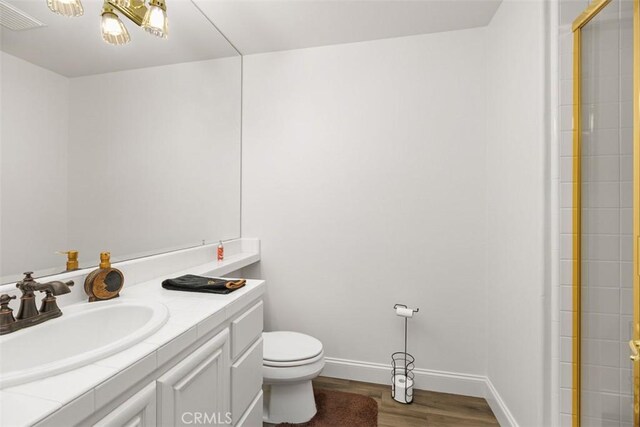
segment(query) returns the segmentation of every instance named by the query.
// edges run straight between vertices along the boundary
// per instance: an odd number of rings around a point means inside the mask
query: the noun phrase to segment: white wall
[[[543,2],[503,1],[487,30],[487,170],[487,253],[488,316],[487,333],[488,354],[487,376],[520,426],[543,426],[544,368],[545,341],[544,328],[545,258],[546,254],[545,194],[547,173],[545,167],[545,38],[545,11]]]
[[[2,88],[0,106],[1,133],[0,194],[2,209],[0,228],[0,277],[8,273],[20,273],[29,269],[38,269],[44,265],[64,265],[56,251],[65,249],[67,241],[67,151],[68,129],[68,79],[62,76],[0,51],[0,84]],[[35,263],[34,254],[38,254],[39,261]]]
[[[70,104],[71,124],[69,146],[69,211],[69,246],[81,250],[80,259],[87,265],[95,264],[101,251],[110,250],[115,257],[124,259],[221,239],[237,238],[240,233],[240,58],[225,58],[89,76],[72,79],[70,85]]]
[[[402,321],[393,314],[394,302],[420,307],[420,312],[410,323],[410,347],[419,368],[484,375],[486,366],[485,229],[485,103],[484,28],[464,31],[247,56],[244,60],[243,137],[243,235],[262,238],[262,265],[245,273],[269,280],[265,329],[301,330],[322,340],[328,357],[389,364],[391,353],[402,349]]]

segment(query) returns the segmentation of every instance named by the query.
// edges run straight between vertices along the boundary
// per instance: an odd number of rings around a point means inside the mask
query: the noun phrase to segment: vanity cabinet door
[[[229,330],[225,329],[180,362],[157,380],[159,426],[178,426],[200,424],[210,425],[223,424],[228,424],[230,420],[229,405],[230,386],[229,347]]]
[[[108,415],[93,425],[96,427],[156,427],[156,383],[153,382],[137,393],[118,407]]]

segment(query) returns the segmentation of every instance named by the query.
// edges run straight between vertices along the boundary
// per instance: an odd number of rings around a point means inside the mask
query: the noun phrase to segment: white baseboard
[[[482,397],[486,399],[501,426],[506,427],[519,427],[495,388],[488,378],[480,375],[464,374],[415,368],[415,387],[419,389],[477,397]],[[323,376],[380,384],[391,384],[391,365],[326,357],[324,369],[322,373]]]
[[[518,424],[498,392],[493,385],[489,378],[485,378],[486,382],[486,391],[485,398],[490,406],[500,425],[503,426],[518,427]]]

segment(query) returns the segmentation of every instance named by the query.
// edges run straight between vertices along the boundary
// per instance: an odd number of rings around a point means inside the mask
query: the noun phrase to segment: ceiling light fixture
[[[83,15],[84,11],[82,4],[80,0],[47,0],[47,4],[50,10],[55,13],[65,16],[70,17],[75,17]]]
[[[130,37],[126,28],[114,11],[113,7],[106,2],[105,3],[102,10],[101,19],[101,29],[103,40],[109,44],[120,45],[125,44],[130,42]]]
[[[148,5],[142,0],[105,0],[103,6],[101,14],[101,29],[103,40],[109,44],[120,45],[130,42],[129,33],[118,15],[123,15],[135,24],[154,36],[166,39],[168,35],[168,21],[165,0],[148,0]],[[47,0],[49,8],[56,13],[68,16],[81,16],[84,11],[80,0]]]
[[[161,38],[167,38],[168,34],[168,21],[166,13],[166,6],[163,0],[149,0],[149,6],[144,17],[142,25],[147,32]]]

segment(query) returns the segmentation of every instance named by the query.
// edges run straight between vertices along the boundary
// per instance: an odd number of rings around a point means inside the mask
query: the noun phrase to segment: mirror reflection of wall
[[[66,258],[55,251],[80,250],[80,268],[96,265],[100,251],[110,251],[115,261],[240,237],[240,171],[241,57],[191,1],[171,0],[167,6],[171,32],[167,40],[152,36],[121,17],[131,36],[131,42],[118,47],[104,43],[100,30],[101,1],[83,0],[84,16],[71,18],[56,15],[48,9],[46,0],[1,0],[45,25],[17,32],[0,25],[0,283],[16,281],[23,271],[32,270],[39,276],[64,270]]]

